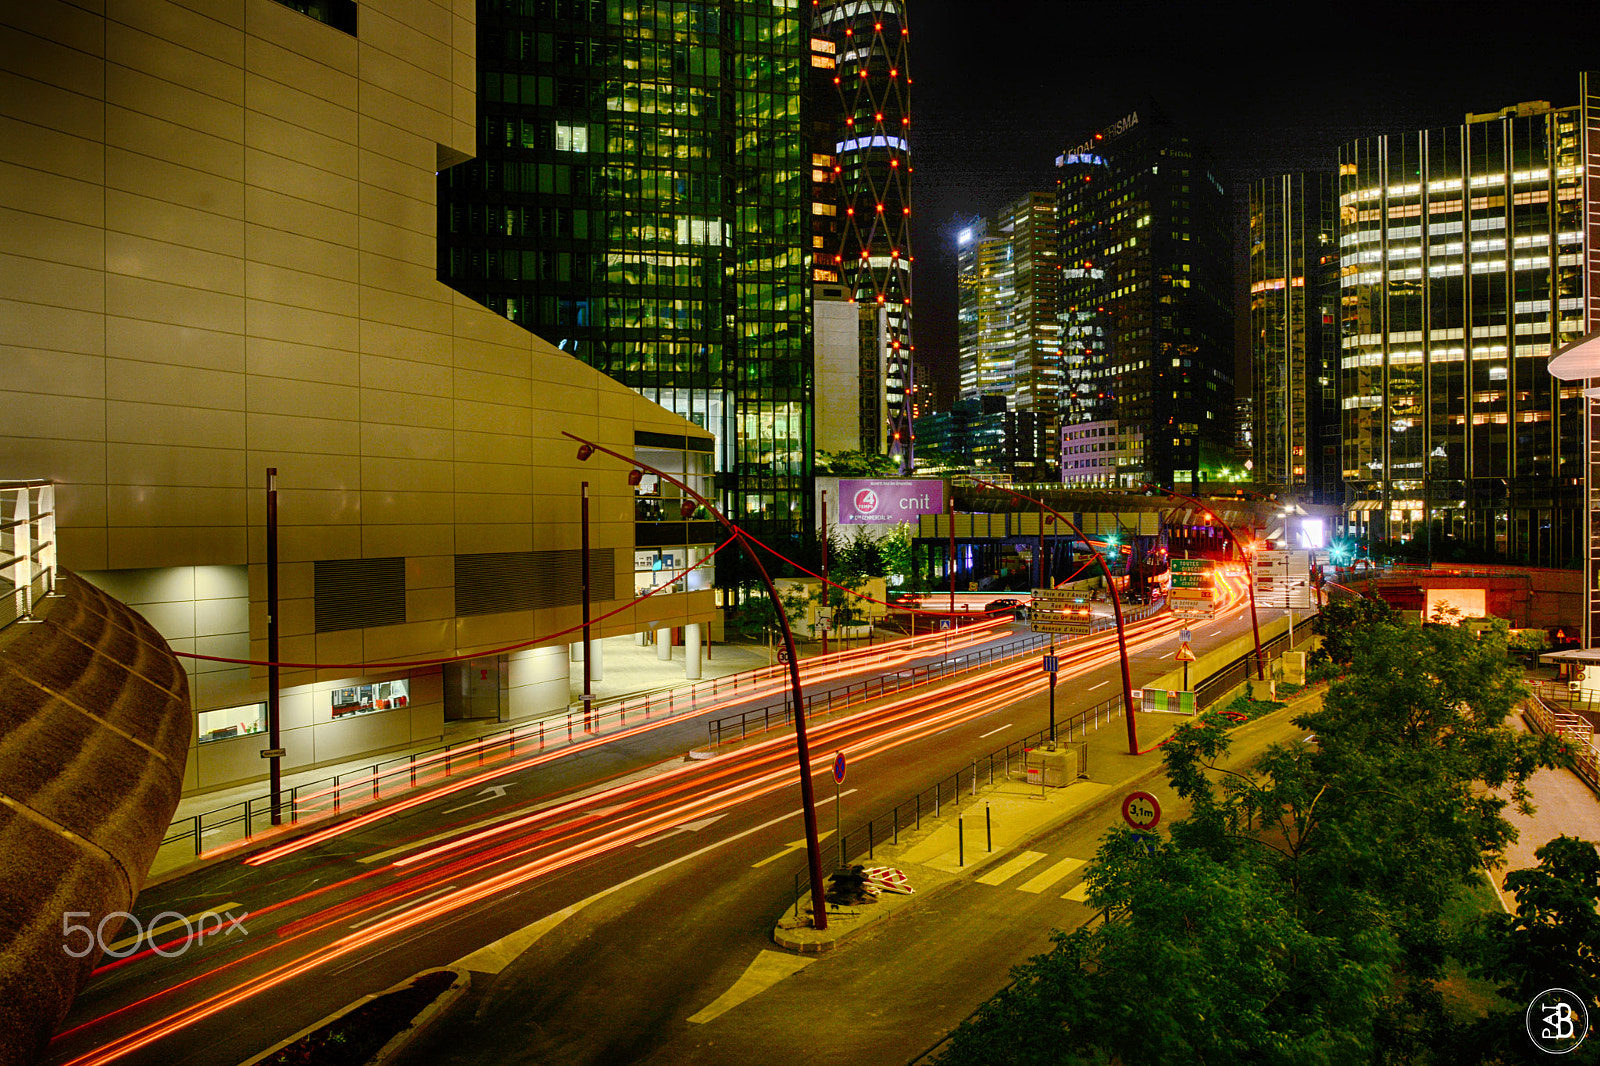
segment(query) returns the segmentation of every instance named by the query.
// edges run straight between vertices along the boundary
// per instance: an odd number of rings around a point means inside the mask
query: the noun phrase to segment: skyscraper
[[[1249,250],[1250,328],[1253,399],[1251,421],[1255,481],[1301,494],[1319,503],[1343,503],[1339,458],[1338,347],[1339,264],[1333,172],[1282,175],[1256,182],[1249,187]]]
[[[1139,450],[1129,455],[1123,483],[1189,484],[1231,463],[1233,378],[1230,235],[1225,191],[1207,166],[1205,154],[1151,105],[1144,105],[1090,135],[1058,157],[1058,223],[1061,234],[1060,314],[1065,385],[1061,403],[1064,422],[1113,425],[1115,438],[1132,442],[1134,432],[1143,432]]]
[[[733,517],[776,534],[800,529],[810,506],[812,359],[807,327],[811,292],[811,155],[803,106],[810,57],[810,13],[796,0],[671,3],[648,0],[478,0],[479,158],[440,174],[440,277],[449,284],[714,434],[720,487]]]
[[[1057,319],[1058,239],[1054,193],[1037,192],[1026,194],[1002,207],[993,221],[980,220],[958,234],[958,272],[959,321],[963,324],[960,371],[960,392],[962,399],[991,394],[1005,395],[1017,409],[1036,412],[1050,420],[1055,414],[1061,379],[1059,366],[1061,325]]]
[[[1339,157],[1343,475],[1353,500],[1347,516],[1355,529],[1374,538],[1423,539],[1542,565],[1568,565],[1580,554],[1580,388],[1551,378],[1544,369],[1551,351],[1584,333],[1584,275],[1597,254],[1584,240],[1586,186],[1593,190],[1596,167],[1583,156],[1579,107],[1554,108],[1541,100],[1467,118],[1458,126],[1364,139],[1342,147]]]
[[[910,235],[911,197],[909,35],[903,0],[817,0],[811,14],[813,93],[807,107],[813,117],[812,176],[821,185],[815,207],[815,281],[840,281],[859,309],[861,376],[880,400],[874,418],[863,422],[861,448],[897,450],[911,429],[905,410],[912,390],[912,259]]]

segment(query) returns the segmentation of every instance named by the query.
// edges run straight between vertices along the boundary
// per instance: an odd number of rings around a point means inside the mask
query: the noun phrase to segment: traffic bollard
[[[958,866],[964,867],[964,827],[962,818],[959,815],[957,819],[958,837]]]
[[[986,802],[985,809],[986,833],[986,841],[987,851],[992,852],[992,822],[989,804]]]

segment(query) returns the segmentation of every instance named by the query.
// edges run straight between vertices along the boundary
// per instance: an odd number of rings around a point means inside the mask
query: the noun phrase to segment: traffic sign
[[[1192,640],[1192,635],[1191,630],[1187,627],[1181,627],[1179,631],[1180,642],[1187,643]]]
[[[953,619],[944,618],[939,620],[939,630],[950,630],[953,626]]]
[[[845,779],[846,771],[846,760],[841,750],[836,755],[833,765],[833,775],[837,784],[842,784]]]
[[[1045,672],[1053,674],[1057,672],[1059,663],[1058,657],[1054,655],[1045,655],[1043,658],[1043,668]]]
[[[1086,622],[1070,622],[1064,621],[1042,620],[1035,618],[1030,623],[1032,631],[1037,633],[1073,635],[1083,635],[1091,632],[1091,625]]]
[[[1083,592],[1071,589],[1037,588],[1030,591],[1036,606],[1049,606],[1085,604],[1089,602],[1089,596]]]
[[[1175,656],[1176,661],[1185,662],[1192,662],[1196,660],[1195,654],[1190,647],[1189,642],[1185,641],[1180,643],[1180,647]]]
[[[1143,830],[1153,829],[1160,821],[1160,805],[1158,800],[1153,794],[1143,791],[1133,791],[1125,798],[1122,805],[1122,813],[1125,821],[1133,828]]]
[[[830,613],[824,612],[818,612],[815,619],[814,628],[819,631],[824,632],[830,631],[832,627],[832,617]]]

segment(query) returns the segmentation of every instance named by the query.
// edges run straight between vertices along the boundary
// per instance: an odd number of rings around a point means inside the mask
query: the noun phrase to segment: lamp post
[[[827,912],[813,787],[805,720],[803,695],[793,634],[780,597],[764,565],[743,530],[731,522],[704,497],[682,480],[639,460],[586,440],[568,431],[562,431],[564,435],[580,444],[578,459],[586,462],[597,450],[618,459],[630,466],[653,474],[663,481],[677,486],[687,498],[682,508],[682,515],[686,520],[693,510],[690,500],[705,508],[739,543],[754,564],[774,607],[783,636],[787,654],[800,775],[804,823],[809,864],[814,925],[818,930],[827,929]]]
[[[969,480],[992,489],[998,489],[1016,498],[1030,502],[1047,511],[1073,531],[1086,545],[1094,555],[1105,577],[1110,594],[1117,628],[1124,703],[1130,755],[1140,755],[1131,694],[1131,674],[1127,649],[1124,621],[1113,577],[1104,558],[1073,521],[1039,499],[1016,491],[1008,487],[967,475]]]
[[[1250,554],[1244,547],[1230,525],[1218,514],[1195,498],[1149,482],[1143,482],[1144,487],[1157,490],[1166,494],[1189,502],[1208,515],[1213,515],[1225,530],[1233,546],[1244,558],[1246,566],[1246,581],[1249,598],[1257,675],[1257,680],[1264,680],[1264,669],[1259,632],[1259,627]]]

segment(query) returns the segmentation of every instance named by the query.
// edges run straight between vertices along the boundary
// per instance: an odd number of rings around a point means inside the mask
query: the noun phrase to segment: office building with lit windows
[[[903,455],[913,404],[911,199],[909,32],[903,0],[820,0],[811,8],[811,94],[806,106],[812,121],[813,241],[813,280],[820,285],[840,284],[857,307],[859,373],[862,403],[859,449]],[[819,393],[819,403],[832,402]]]
[[[1064,384],[1059,401],[1063,424],[1116,424],[1120,438],[1136,427],[1143,433],[1139,463],[1120,475],[1125,486],[1147,481],[1179,487],[1204,481],[1232,462],[1233,326],[1228,198],[1209,167],[1205,153],[1148,103],[1087,136],[1057,157],[1061,288],[1058,297]]]
[[[813,420],[813,364],[808,325],[812,297],[811,148],[804,110],[811,45],[811,9],[797,0],[678,2],[648,0],[478,0],[477,57],[478,85],[477,158],[440,173],[439,276],[448,284],[712,434],[719,488],[728,512],[759,533],[794,533],[808,527]]]
[[[1032,412],[1043,425],[1056,424],[1060,385],[1060,323],[1057,318],[1058,242],[1055,193],[1031,192],[1003,206],[993,220],[979,220],[957,233],[960,398],[969,399],[989,395],[1003,395],[1015,410]],[[1054,461],[1054,437],[1047,437],[1047,449],[1038,459],[1046,465]]]
[[[1351,530],[1372,539],[1427,540],[1436,556],[1447,549],[1547,566],[1571,565],[1581,554],[1581,397],[1579,384],[1554,380],[1544,369],[1552,351],[1585,333],[1585,273],[1594,271],[1595,250],[1585,242],[1585,204],[1597,190],[1596,166],[1582,154],[1584,109],[1531,102],[1468,117],[1458,126],[1358,140],[1339,151],[1342,461]]]
[[[1339,456],[1338,357],[1339,265],[1334,173],[1329,171],[1277,176],[1252,183],[1248,189],[1250,328],[1252,391],[1249,422],[1254,481],[1317,503],[1343,503]]]

